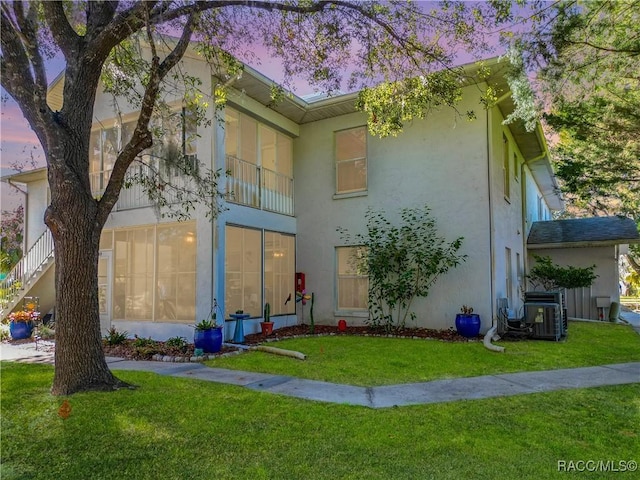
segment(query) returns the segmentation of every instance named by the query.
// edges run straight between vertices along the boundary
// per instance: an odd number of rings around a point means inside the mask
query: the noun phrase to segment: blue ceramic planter
[[[15,340],[19,340],[23,339],[30,338],[32,334],[33,326],[32,322],[18,322],[10,321],[10,333],[11,337]]]
[[[216,353],[221,350],[223,337],[222,332],[222,326],[206,330],[200,330],[196,329],[194,333],[194,345],[196,349],[202,349],[206,353]]]
[[[481,322],[479,314],[465,314],[461,313],[456,315],[455,323],[457,332],[461,335],[467,338],[473,338],[478,336],[480,331],[481,326]]]

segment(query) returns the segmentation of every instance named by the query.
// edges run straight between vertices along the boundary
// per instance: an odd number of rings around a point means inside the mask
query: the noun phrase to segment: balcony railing
[[[293,179],[287,176],[228,155],[226,159],[227,181],[227,201],[291,216],[294,216],[294,186]]]
[[[142,185],[134,182],[129,188],[123,188],[120,193],[119,199],[114,208],[114,211],[119,211],[150,206],[153,204],[146,194]],[[111,174],[111,170],[90,173],[90,182],[93,195],[98,196],[104,192]],[[171,172],[167,175],[162,175],[170,184],[180,190],[189,190],[189,185],[190,179],[183,175]],[[153,176],[152,169],[146,165],[132,165],[129,170],[126,178],[130,179],[133,175],[148,176]],[[177,201],[176,196],[171,189],[164,194],[168,203],[174,203]]]

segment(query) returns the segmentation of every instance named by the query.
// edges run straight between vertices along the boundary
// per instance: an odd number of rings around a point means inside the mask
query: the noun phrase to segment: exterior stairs
[[[4,320],[14,309],[51,267],[54,263],[54,253],[53,238],[48,228],[39,238],[5,278],[0,281],[0,318]]]

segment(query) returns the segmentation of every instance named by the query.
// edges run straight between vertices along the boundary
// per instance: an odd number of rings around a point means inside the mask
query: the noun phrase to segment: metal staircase
[[[38,239],[29,250],[4,279],[0,281],[0,318],[4,319],[27,294],[29,291],[54,263],[54,253],[53,238],[48,228]]]

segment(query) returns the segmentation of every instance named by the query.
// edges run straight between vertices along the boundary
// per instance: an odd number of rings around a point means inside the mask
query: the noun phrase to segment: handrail
[[[294,208],[293,204],[294,196],[293,187],[294,183],[293,178],[243,160],[231,155],[226,155],[227,183],[227,197],[228,201],[287,215],[294,216]]]
[[[0,307],[5,308],[18,293],[21,288],[28,283],[39,270],[49,259],[53,254],[54,247],[53,238],[48,228],[38,239],[4,279],[0,281]]]

